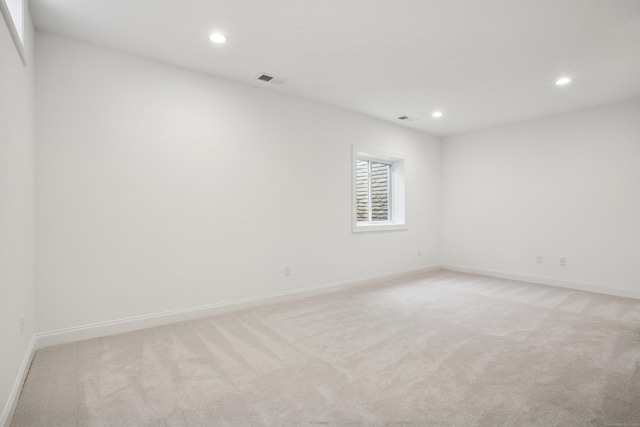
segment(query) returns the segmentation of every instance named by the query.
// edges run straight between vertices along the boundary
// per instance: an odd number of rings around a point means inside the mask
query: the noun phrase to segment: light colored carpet
[[[640,426],[640,301],[478,276],[440,271],[377,285],[151,329],[42,349],[36,353],[11,426],[150,426],[296,425],[545,426]]]

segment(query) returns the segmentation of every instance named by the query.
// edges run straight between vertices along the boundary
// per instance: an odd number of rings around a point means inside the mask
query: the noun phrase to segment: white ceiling
[[[453,134],[610,103],[640,95],[640,0],[226,0],[30,0],[32,15],[37,29],[263,88],[325,103],[441,136]],[[281,87],[252,79],[263,72],[287,79]],[[216,29],[229,37],[225,45],[214,45],[207,36]],[[554,80],[561,75],[573,76],[573,83],[566,87],[555,87]],[[409,124],[396,119],[404,114],[419,119]],[[443,110],[445,116],[437,120],[430,116],[435,109]]]

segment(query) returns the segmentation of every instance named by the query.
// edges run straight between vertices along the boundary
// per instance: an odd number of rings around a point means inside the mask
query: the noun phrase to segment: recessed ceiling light
[[[216,33],[212,33],[209,38],[213,42],[219,44],[225,43],[227,39],[226,38],[223,34],[215,32]]]
[[[571,82],[571,78],[567,77],[562,77],[557,80],[556,80],[555,84],[560,86],[569,84]]]
[[[432,113],[432,117],[435,118],[439,118],[443,116],[443,113],[440,111],[436,111]]]

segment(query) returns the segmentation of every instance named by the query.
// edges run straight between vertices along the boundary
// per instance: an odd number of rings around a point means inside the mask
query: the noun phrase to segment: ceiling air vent
[[[271,75],[263,73],[255,77],[255,79],[265,82],[273,84],[281,85],[285,83],[286,81],[285,79],[281,78]]]
[[[403,121],[412,122],[416,120],[418,120],[417,119],[407,116],[401,116],[397,118]]]

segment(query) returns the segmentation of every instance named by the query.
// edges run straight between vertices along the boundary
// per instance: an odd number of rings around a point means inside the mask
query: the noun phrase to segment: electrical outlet
[[[421,250],[418,250],[417,252],[417,256],[420,257],[421,257]]]
[[[285,266],[284,269],[284,276],[286,276],[287,277],[291,275],[291,270],[290,266]]]
[[[536,259],[536,263],[541,263],[543,262],[543,258],[542,255],[537,255]]]
[[[559,265],[564,267],[565,266],[567,265],[567,261],[565,257],[560,257],[559,260]]]

